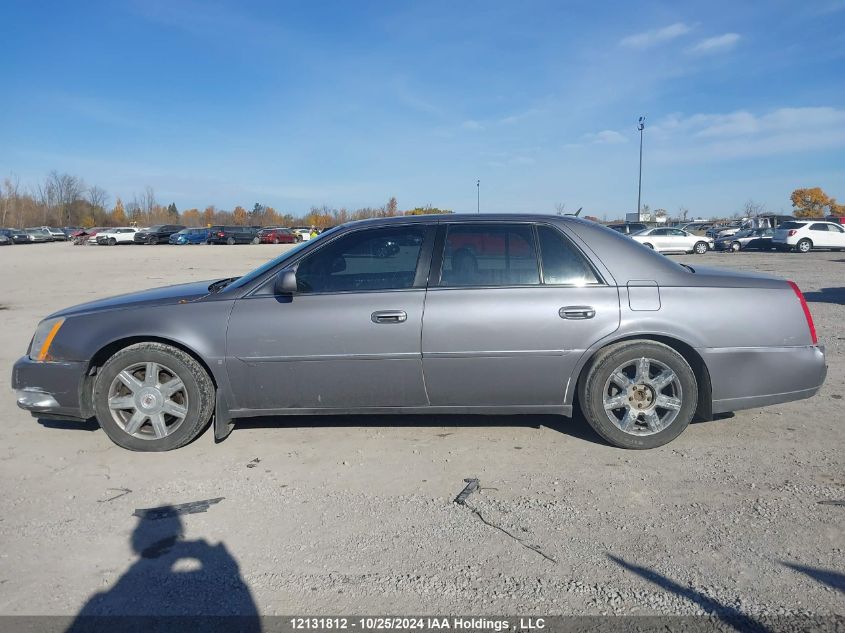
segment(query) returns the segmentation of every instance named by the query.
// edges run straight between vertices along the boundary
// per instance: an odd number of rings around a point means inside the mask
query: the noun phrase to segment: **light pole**
[[[478,179],[476,184],[477,186],[477,214],[480,214],[480,179]]]
[[[637,216],[638,222],[641,222],[641,198],[642,176],[642,161],[643,139],[643,135],[645,116],[640,116],[638,123],[638,129],[640,133],[639,163],[638,201],[638,212]]]

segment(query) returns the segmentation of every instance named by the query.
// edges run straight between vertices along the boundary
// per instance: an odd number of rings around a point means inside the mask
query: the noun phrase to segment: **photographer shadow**
[[[115,630],[145,631],[238,631],[246,633],[259,633],[262,628],[257,608],[250,591],[240,574],[237,562],[222,542],[214,545],[204,540],[184,540],[184,527],[177,512],[173,511],[158,519],[140,518],[131,538],[132,548],[139,557],[109,590],[92,595],[68,628],[68,633]]]

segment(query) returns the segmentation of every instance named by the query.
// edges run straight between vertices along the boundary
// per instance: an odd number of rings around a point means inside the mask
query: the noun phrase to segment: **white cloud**
[[[473,120],[466,120],[461,123],[461,128],[468,130],[479,130],[483,129],[483,125],[479,121]]]
[[[730,50],[735,47],[741,38],[740,34],[734,33],[726,33],[722,35],[704,39],[700,41],[687,51],[692,54],[707,54],[723,52]]]
[[[619,41],[619,45],[626,47],[640,49],[648,48],[663,42],[669,41],[682,36],[691,31],[691,27],[682,22],[679,22],[662,28],[639,33],[628,36]]]
[[[651,137],[660,158],[667,161],[725,159],[795,153],[845,147],[845,110],[831,107],[801,107],[797,108],[781,108],[760,115],[744,110],[721,114],[699,113],[686,117],[676,114],[667,117],[646,131],[647,138]]]
[[[628,138],[622,134],[616,131],[607,129],[594,133],[588,133],[583,135],[578,143],[570,143],[565,145],[566,148],[574,148],[586,145],[596,144],[600,145],[619,144],[628,142]]]

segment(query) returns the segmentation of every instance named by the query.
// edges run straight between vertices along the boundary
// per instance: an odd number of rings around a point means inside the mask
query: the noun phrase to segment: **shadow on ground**
[[[91,418],[87,420],[57,419],[52,419],[38,418],[38,423],[44,427],[50,429],[62,430],[95,431],[100,429],[99,424],[95,418]]]
[[[159,518],[140,518],[131,538],[131,545],[138,558],[108,590],[94,594],[83,607],[67,630],[71,633],[112,630],[163,631],[239,631],[250,633],[261,631],[261,623],[252,594],[241,576],[237,562],[222,543],[211,544],[204,540],[186,540],[181,519],[176,509],[168,506],[157,510]]]
[[[625,569],[662,588],[697,605],[723,622],[736,629],[742,631],[765,632],[769,630],[766,626],[735,608],[721,603],[687,586],[682,585],[648,568],[635,565],[615,556],[608,554],[609,559]]]
[[[803,293],[806,301],[812,303],[828,303],[838,305],[845,305],[845,287],[831,287],[829,288],[823,288],[818,291],[807,292]]]
[[[500,415],[422,414],[335,415],[269,416],[250,418],[235,419],[235,429],[293,428],[325,427],[330,428],[344,428],[353,427],[376,428],[390,427],[411,428],[449,427],[464,428],[492,428],[503,427],[536,428],[544,427],[581,440],[598,444],[607,444],[589,425],[579,412],[574,418],[552,415]]]
[[[786,562],[782,562],[783,565],[796,571],[806,575],[818,582],[845,594],[845,574],[834,571],[800,565]]]

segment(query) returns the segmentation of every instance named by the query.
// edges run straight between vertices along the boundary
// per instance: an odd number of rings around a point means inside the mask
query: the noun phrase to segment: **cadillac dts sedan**
[[[509,215],[395,217],[357,222],[330,229],[244,276],[172,286],[91,302],[57,312],[40,323],[25,356],[16,363],[11,377],[18,404],[38,418],[96,419],[115,444],[137,451],[163,451],[186,445],[212,423],[217,440],[225,438],[238,418],[292,414],[405,413],[507,414],[542,413],[569,416],[579,407],[590,425],[608,442],[623,448],[653,448],[675,439],[694,418],[807,398],[817,393],[826,375],[825,359],[805,299],[795,283],[773,277],[682,265],[608,228],[572,217]]]

